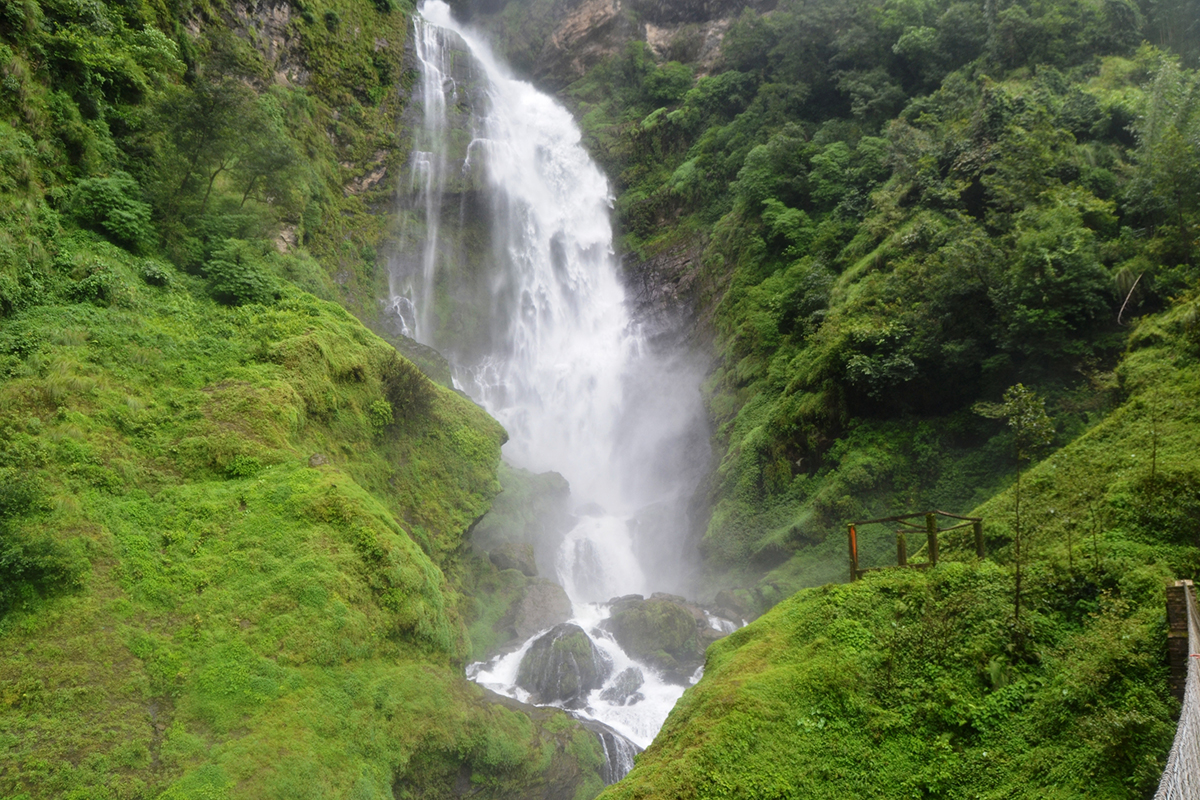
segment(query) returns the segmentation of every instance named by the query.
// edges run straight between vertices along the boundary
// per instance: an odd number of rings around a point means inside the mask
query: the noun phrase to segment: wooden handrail
[[[937,564],[939,553],[938,534],[968,527],[974,528],[975,549],[979,559],[986,556],[982,527],[983,519],[934,510],[924,512],[905,514],[847,523],[848,544],[851,582],[857,580],[866,572],[884,568],[860,569],[857,526],[864,525],[890,523],[901,525],[910,530],[923,530],[926,534],[926,547],[928,554],[928,561],[924,563],[909,563],[904,530],[896,530],[897,542],[897,568],[926,568]],[[939,515],[964,522],[939,530],[936,519]],[[919,525],[907,520],[923,518],[924,524]]]

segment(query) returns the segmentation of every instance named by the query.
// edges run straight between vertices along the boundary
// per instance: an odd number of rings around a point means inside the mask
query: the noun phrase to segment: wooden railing
[[[859,569],[858,526],[893,523],[904,527],[896,530],[897,542],[897,568],[926,568],[937,564],[939,553],[939,534],[967,527],[973,528],[976,553],[981,559],[986,555],[982,528],[983,518],[968,517],[935,510],[854,522],[847,524],[850,567],[850,580],[857,580],[868,572],[887,568],[883,567]],[[926,562],[909,563],[906,534],[915,531],[924,532],[926,537]],[[939,529],[937,520],[939,516],[961,521],[959,525]],[[909,521],[923,518],[924,525]]]

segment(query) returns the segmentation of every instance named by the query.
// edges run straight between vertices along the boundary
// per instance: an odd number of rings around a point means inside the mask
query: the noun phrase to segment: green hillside
[[[604,794],[605,798],[766,797],[1133,798],[1153,796],[1173,735],[1178,703],[1166,693],[1164,585],[1176,577],[1195,575],[1200,564],[1200,477],[1194,451],[1200,417],[1193,400],[1200,388],[1200,340],[1189,309],[1140,324],[1118,374],[1129,398],[1100,423],[1022,476],[1023,601],[1017,617],[1011,544],[979,562],[966,538],[951,541],[936,569],[872,572],[858,583],[802,590],[709,650],[704,678],[676,707],[659,737],[627,778]],[[1010,489],[980,506],[993,546],[1011,538],[1015,523],[1015,493]]]
[[[472,606],[458,589],[463,576],[492,570],[465,549],[464,534],[495,497],[502,429],[473,403],[436,384],[344,308],[372,321],[384,275],[375,255],[388,230],[392,190],[382,175],[405,158],[400,119],[408,15],[385,4],[283,5],[252,16],[242,6],[28,2],[0,6],[0,698],[0,798],[449,797],[463,784],[482,797],[592,796],[601,788],[599,742],[560,711],[526,712],[493,704],[463,676]]]

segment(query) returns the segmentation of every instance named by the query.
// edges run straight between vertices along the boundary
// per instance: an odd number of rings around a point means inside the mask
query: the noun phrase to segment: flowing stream
[[[630,316],[613,249],[608,182],[580,144],[580,131],[567,109],[527,83],[512,78],[480,39],[457,23],[442,0],[427,0],[415,22],[414,48],[422,70],[417,92],[424,115],[415,123],[407,222],[392,270],[391,307],[404,333],[447,354],[458,386],[504,424],[511,437],[503,452],[507,461],[532,472],[557,471],[569,481],[577,523],[562,539],[555,570],[571,601],[575,620],[612,665],[610,682],[628,667],[639,667],[645,679],[637,703],[607,702],[596,689],[577,713],[604,723],[640,747],[648,746],[683,689],[636,663],[598,625],[608,614],[610,597],[688,589],[687,501],[708,461],[696,369],[650,350],[644,329]],[[532,639],[518,651],[468,671],[475,681],[523,701],[529,696],[516,686],[516,670]],[[609,752],[615,780],[631,767],[631,752]],[[605,739],[606,749],[628,747]]]

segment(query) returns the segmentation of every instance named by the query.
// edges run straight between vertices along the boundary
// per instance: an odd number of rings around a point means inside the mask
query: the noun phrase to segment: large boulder
[[[601,687],[611,671],[611,665],[579,625],[559,624],[533,642],[518,668],[517,685],[530,693],[530,701],[537,704],[560,703],[567,709],[583,708],[590,692]]]
[[[515,569],[528,577],[537,577],[538,571],[534,549],[532,544],[528,542],[505,542],[498,546],[489,553],[489,559],[499,570]]]
[[[701,637],[708,627],[701,611],[692,608],[679,597],[656,595],[647,600],[630,598],[617,600],[612,607],[611,616],[601,624],[611,632],[624,651],[635,659],[656,668],[666,680],[686,686],[697,668],[702,665],[708,636]]]
[[[536,580],[528,584],[522,597],[515,605],[512,629],[516,639],[522,641],[538,632],[567,621],[571,617],[572,609],[571,602],[560,584],[545,580]]]
[[[536,475],[501,463],[499,477],[503,491],[495,500],[490,511],[472,527],[468,537],[476,547],[489,553],[489,557],[499,569],[517,568],[527,575],[553,575],[564,534],[576,523],[569,509],[570,495],[569,483],[561,475],[551,472]],[[528,554],[529,548],[534,552],[531,564]]]

